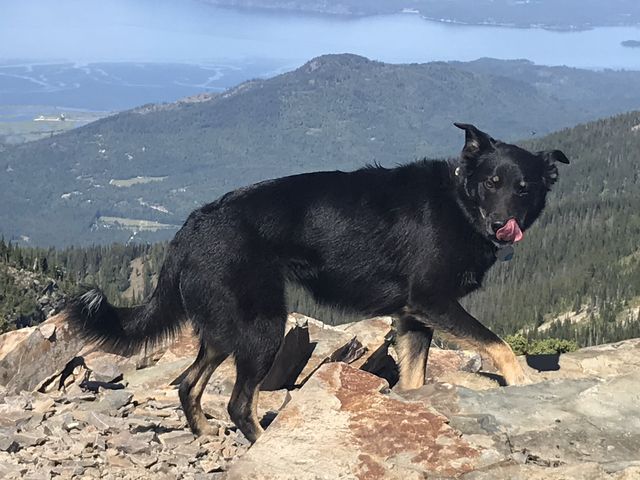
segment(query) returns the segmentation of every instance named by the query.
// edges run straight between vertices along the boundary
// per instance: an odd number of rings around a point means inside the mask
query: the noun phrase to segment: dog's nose
[[[505,224],[505,222],[496,221],[491,224],[491,228],[492,228],[494,232],[496,232],[502,228]]]

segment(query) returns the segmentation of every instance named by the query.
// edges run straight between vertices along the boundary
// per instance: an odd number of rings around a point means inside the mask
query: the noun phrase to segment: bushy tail
[[[124,354],[131,354],[141,349],[145,344],[158,342],[177,333],[182,323],[186,318],[183,307],[176,288],[169,288],[166,276],[161,273],[158,286],[147,304],[128,308],[112,306],[100,290],[96,288],[88,290],[72,299],[66,309],[67,320],[88,340],[93,341],[113,352]]]

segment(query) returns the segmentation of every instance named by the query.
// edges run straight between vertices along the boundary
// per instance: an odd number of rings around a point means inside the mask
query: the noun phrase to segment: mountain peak
[[[377,63],[365,57],[359,55],[347,53],[340,54],[327,54],[316,57],[304,64],[299,70],[309,73],[311,73],[319,69],[324,69],[334,67],[342,68],[347,67],[352,68],[356,68]]]

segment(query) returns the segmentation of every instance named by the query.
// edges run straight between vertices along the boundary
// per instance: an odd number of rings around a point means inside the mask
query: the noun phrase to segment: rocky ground
[[[0,478],[41,478],[328,479],[512,479],[640,479],[640,339],[586,349],[557,358],[521,358],[536,383],[522,387],[500,387],[490,365],[474,353],[432,349],[428,371],[429,382],[422,389],[403,394],[391,388],[397,379],[389,318],[377,318],[333,328],[294,313],[289,319],[284,347],[261,392],[259,413],[268,429],[253,447],[230,422],[225,409],[234,379],[233,362],[228,360],[215,373],[202,399],[204,408],[218,434],[196,439],[188,430],[177,396],[177,382],[198,351],[192,332],[185,331],[173,343],[150,348],[133,357],[122,357],[83,344],[58,315],[39,326],[0,335]]]

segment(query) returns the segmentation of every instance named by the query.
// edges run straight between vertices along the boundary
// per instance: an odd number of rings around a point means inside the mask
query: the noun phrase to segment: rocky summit
[[[187,428],[176,390],[181,377],[197,353],[196,335],[187,329],[170,343],[148,347],[138,354],[127,358],[83,343],[59,314],[40,325],[0,335],[0,478],[157,479],[356,479],[360,480],[461,478],[469,480],[510,479],[640,479],[640,339],[584,349],[567,355],[520,358],[534,383],[526,386],[501,387],[491,365],[475,353],[431,348],[425,387],[405,393],[394,388],[397,378],[391,318],[376,318],[335,328],[295,313],[289,316],[284,345],[262,388],[258,412],[267,430],[252,447],[227,417],[226,406],[235,377],[232,359],[222,364],[213,376],[201,401],[216,434],[196,439]]]

